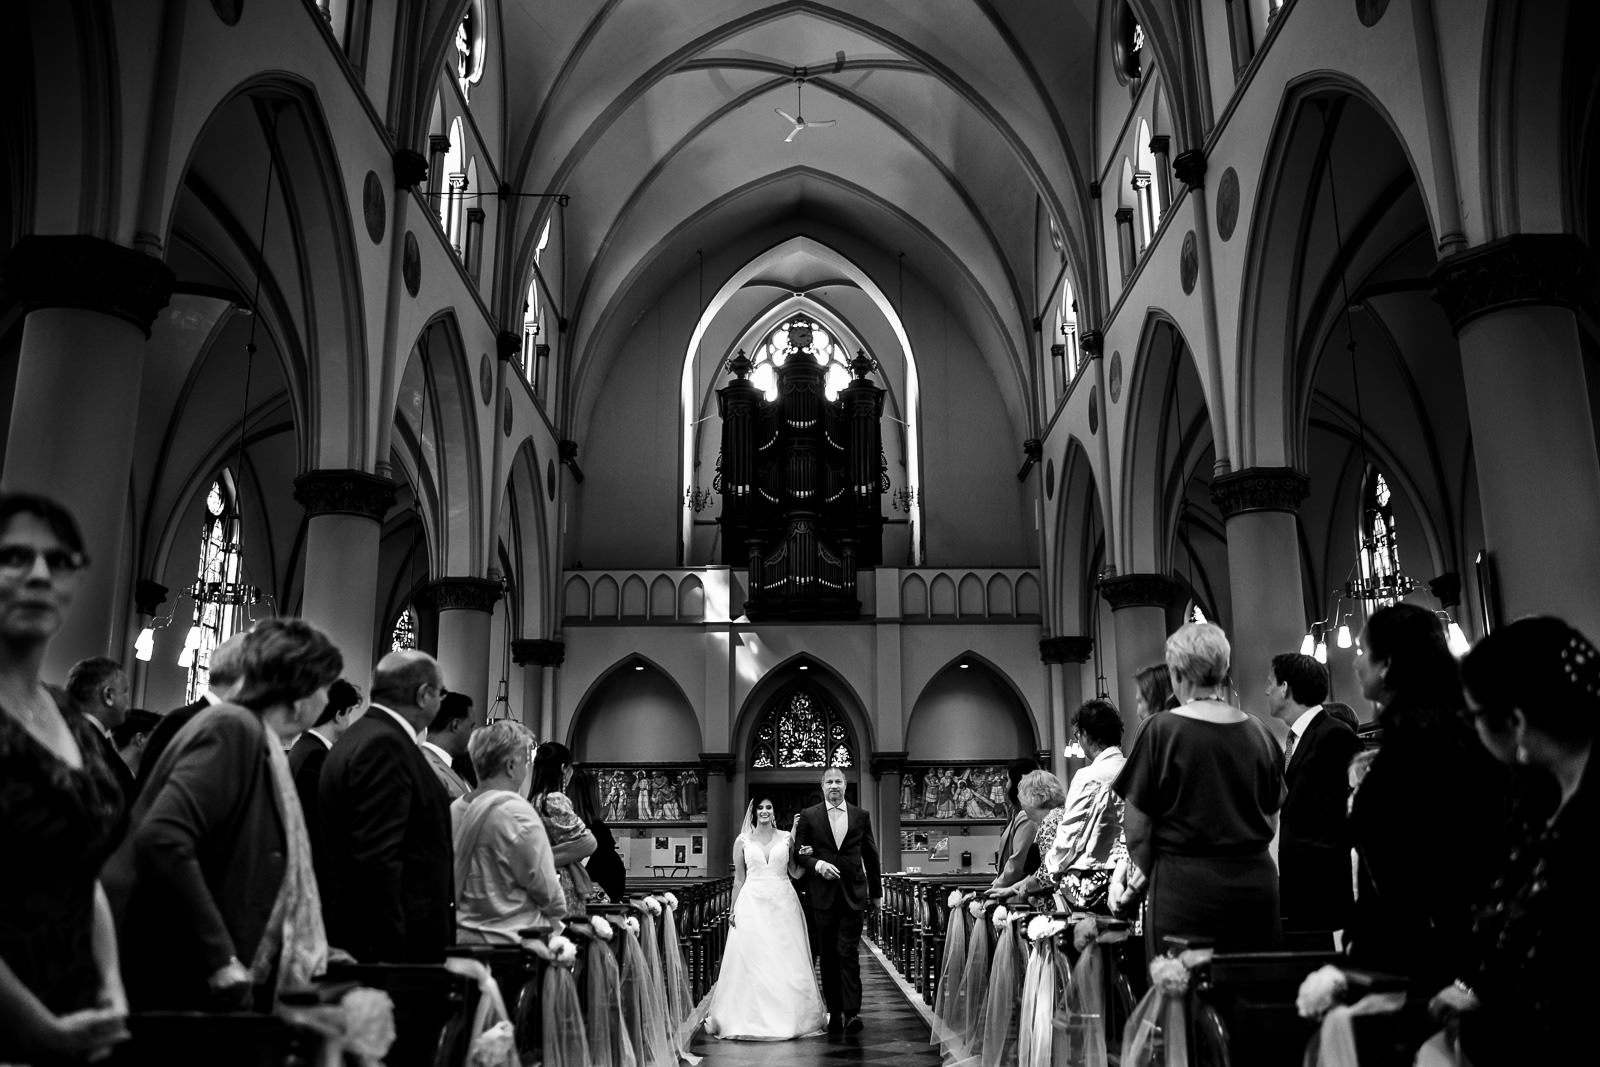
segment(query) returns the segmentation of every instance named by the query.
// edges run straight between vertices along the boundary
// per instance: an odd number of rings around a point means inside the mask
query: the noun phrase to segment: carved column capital
[[[1176,583],[1166,575],[1150,573],[1135,573],[1101,578],[1097,584],[1107,602],[1114,611],[1129,607],[1167,607],[1175,598],[1177,591]]]
[[[1443,260],[1433,272],[1433,297],[1442,306],[1457,333],[1476,317],[1502,309],[1524,305],[1549,305],[1576,307],[1586,284],[1587,251],[1582,240],[1571,234],[1516,234],[1496,240]]]
[[[558,668],[564,663],[565,646],[563,641],[552,639],[541,638],[539,639],[516,639],[511,642],[513,661],[519,666],[549,667]]]
[[[470,577],[449,577],[433,582],[423,590],[419,597],[425,605],[439,612],[454,610],[468,610],[488,613],[492,612],[502,593],[502,585],[498,580]]]
[[[1192,149],[1176,156],[1173,161],[1173,171],[1176,177],[1191,189],[1203,188],[1207,165],[1207,159],[1204,152],[1198,149]]]
[[[89,235],[29,236],[22,237],[5,257],[4,284],[25,313],[42,308],[77,308],[117,317],[137,326],[148,339],[156,315],[169,303],[175,281],[172,270],[161,260]]]
[[[496,336],[497,356],[502,361],[520,364],[522,348],[522,336],[508,331],[501,331]]]
[[[1103,335],[1098,329],[1080,334],[1079,341],[1080,350],[1086,359],[1099,358],[1103,352]]]
[[[1094,640],[1091,636],[1068,635],[1044,638],[1039,643],[1041,662],[1046,664],[1081,663],[1087,662],[1093,654]]]
[[[1295,512],[1309,493],[1309,480],[1306,475],[1290,468],[1272,468],[1254,467],[1215,477],[1211,484],[1211,497],[1220,509],[1224,519],[1246,512],[1267,511]]]
[[[875,779],[879,779],[885,774],[903,774],[909,755],[908,751],[873,751],[869,758],[869,771]]]
[[[715,774],[721,774],[727,779],[731,780],[735,773],[737,761],[733,753],[727,752],[701,752],[699,756],[700,763],[708,775]]]
[[[335,470],[312,470],[295,479],[293,498],[305,508],[309,516],[328,514],[348,514],[381,521],[393,505],[396,498],[396,485],[390,479],[358,470]]]
[[[411,189],[420,185],[425,187],[428,180],[431,168],[428,158],[421,153],[411,149],[397,149],[393,156],[393,169],[396,188]]]

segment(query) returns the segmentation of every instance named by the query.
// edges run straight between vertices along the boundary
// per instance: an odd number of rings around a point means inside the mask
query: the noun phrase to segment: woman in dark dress
[[[1147,880],[1145,926],[1151,955],[1163,950],[1166,936],[1180,935],[1210,940],[1220,952],[1274,949],[1281,941],[1277,871],[1268,852],[1284,790],[1282,752],[1260,722],[1225,701],[1231,649],[1221,629],[1211,624],[1187,624],[1167,639],[1166,658],[1179,706],[1145,720],[1113,788],[1125,800],[1124,825],[1129,854],[1138,873],[1129,873],[1133,886]]]
[[[1007,764],[1008,786],[1006,792],[1006,805],[1011,819],[1002,836],[997,856],[997,873],[986,893],[991,898],[1009,897],[1013,886],[1035,871],[1040,864],[1040,853],[1034,840],[1038,827],[1021,804],[1017,792],[1018,784],[1023,777],[1039,768],[1036,761],[1025,756],[1011,761]]]
[[[1403,602],[1372,614],[1357,645],[1356,668],[1365,696],[1381,704],[1382,743],[1351,801],[1350,830],[1357,861],[1355,907],[1345,938],[1352,961],[1359,967],[1410,977],[1417,994],[1427,997],[1462,972],[1468,952],[1473,909],[1502,868],[1507,851],[1507,777],[1504,769],[1485,754],[1465,720],[1459,668],[1448,648],[1443,624],[1431,610]]]
[[[101,1054],[126,1037],[126,1005],[109,905],[97,879],[99,869],[124,832],[126,823],[118,780],[102,760],[94,728],[81,716],[68,714],[39,676],[49,639],[59,630],[87,561],[76,523],[62,507],[41,497],[0,495],[0,857],[13,868],[0,882],[0,1062],[52,1063],[74,1061]]]
[[[592,774],[583,766],[574,767],[567,791],[571,799],[575,813],[588,827],[595,839],[596,847],[588,859],[587,870],[593,883],[603,890],[612,902],[622,902],[625,891],[626,868],[620,855],[613,835],[603,818],[605,811],[601,803],[598,786]]]
[[[1435,1013],[1459,1016],[1467,1053],[1476,1063],[1507,1063],[1526,1056],[1533,1062],[1579,1062],[1592,1056],[1589,1012],[1594,982],[1581,980],[1600,958],[1600,929],[1591,912],[1600,892],[1593,847],[1600,824],[1600,776],[1591,757],[1600,718],[1600,650],[1565,622],[1552,618],[1528,618],[1511,623],[1482,640],[1461,663],[1468,701],[1479,738],[1496,760],[1524,769],[1516,784],[1519,810],[1510,862],[1479,911],[1474,928],[1474,956],[1466,970],[1433,997]]]

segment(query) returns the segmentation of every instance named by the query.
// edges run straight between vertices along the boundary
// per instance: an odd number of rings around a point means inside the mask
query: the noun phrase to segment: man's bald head
[[[420,725],[426,726],[437,712],[443,689],[443,678],[438,664],[430,654],[416,650],[400,650],[385,655],[375,667],[371,694],[373,702],[392,708],[409,719],[413,717],[408,711],[427,712]]]

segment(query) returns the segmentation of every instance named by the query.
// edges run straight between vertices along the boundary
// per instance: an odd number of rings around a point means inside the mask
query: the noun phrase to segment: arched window
[[[1359,540],[1359,563],[1363,588],[1368,595],[1363,597],[1376,608],[1395,604],[1407,591],[1399,560],[1395,516],[1391,491],[1383,474],[1374,467],[1369,467],[1364,482]]]
[[[778,391],[776,369],[798,350],[790,341],[790,331],[797,327],[809,327],[810,339],[807,348],[813,357],[826,368],[825,393],[828,400],[837,400],[840,390],[849,384],[851,377],[848,367],[849,354],[820,323],[803,316],[793,319],[775,329],[750,357],[753,365],[750,381],[764,392],[768,401],[776,399]]]
[[[440,222],[450,243],[460,256],[463,244],[465,205],[468,181],[463,124],[458,116],[451,124],[447,148],[444,155],[442,179],[443,193],[439,205]]]
[[[486,50],[484,36],[484,21],[481,0],[475,0],[468,4],[457,27],[451,57],[452,71],[460,88],[464,100],[470,101],[470,91],[482,78]]]
[[[416,617],[413,609],[409,606],[402,610],[391,628],[390,635],[390,651],[403,651],[417,648],[416,631]]]
[[[523,373],[536,395],[541,395],[547,386],[548,341],[540,342],[545,326],[538,269],[551,237],[552,219],[547,218],[535,249],[534,261],[535,265],[534,275],[530,280],[525,302],[522,360]]]
[[[206,497],[195,591],[202,594],[216,583],[234,584],[240,581],[240,525],[231,479],[225,471],[210,487]],[[239,608],[202,595],[195,597],[193,622],[178,663],[188,669],[185,702],[193,702],[206,692],[209,684],[209,666],[211,651],[239,629]]]
[[[755,769],[814,768],[829,766],[853,767],[853,748],[849,728],[844,718],[826,697],[810,686],[801,686],[787,691],[772,702],[755,732],[750,766]]]
[[[1070,279],[1064,282],[1059,305],[1055,318],[1059,340],[1052,350],[1055,366],[1056,396],[1059,400],[1076,376],[1081,364],[1081,353],[1078,331],[1078,310]]]
[[[1137,165],[1132,177],[1132,185],[1140,222],[1140,249],[1148,248],[1159,226],[1163,208],[1160,199],[1160,191],[1155,179],[1156,162],[1150,146],[1151,136],[1148,124],[1142,118],[1139,123],[1136,150]]]
[[[1143,28],[1137,19],[1130,4],[1124,0],[1113,20],[1112,27],[1112,56],[1115,73],[1121,82],[1136,81],[1141,77],[1145,36]]]

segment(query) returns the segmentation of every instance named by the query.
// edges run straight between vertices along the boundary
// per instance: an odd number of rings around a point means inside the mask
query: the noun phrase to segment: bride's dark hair
[[[750,795],[746,812],[741,827],[741,834],[747,834],[753,832],[757,826],[756,809],[764,802],[772,804],[774,809],[774,829],[779,829],[776,819],[777,810],[776,799],[773,795],[763,792],[757,792]]]

